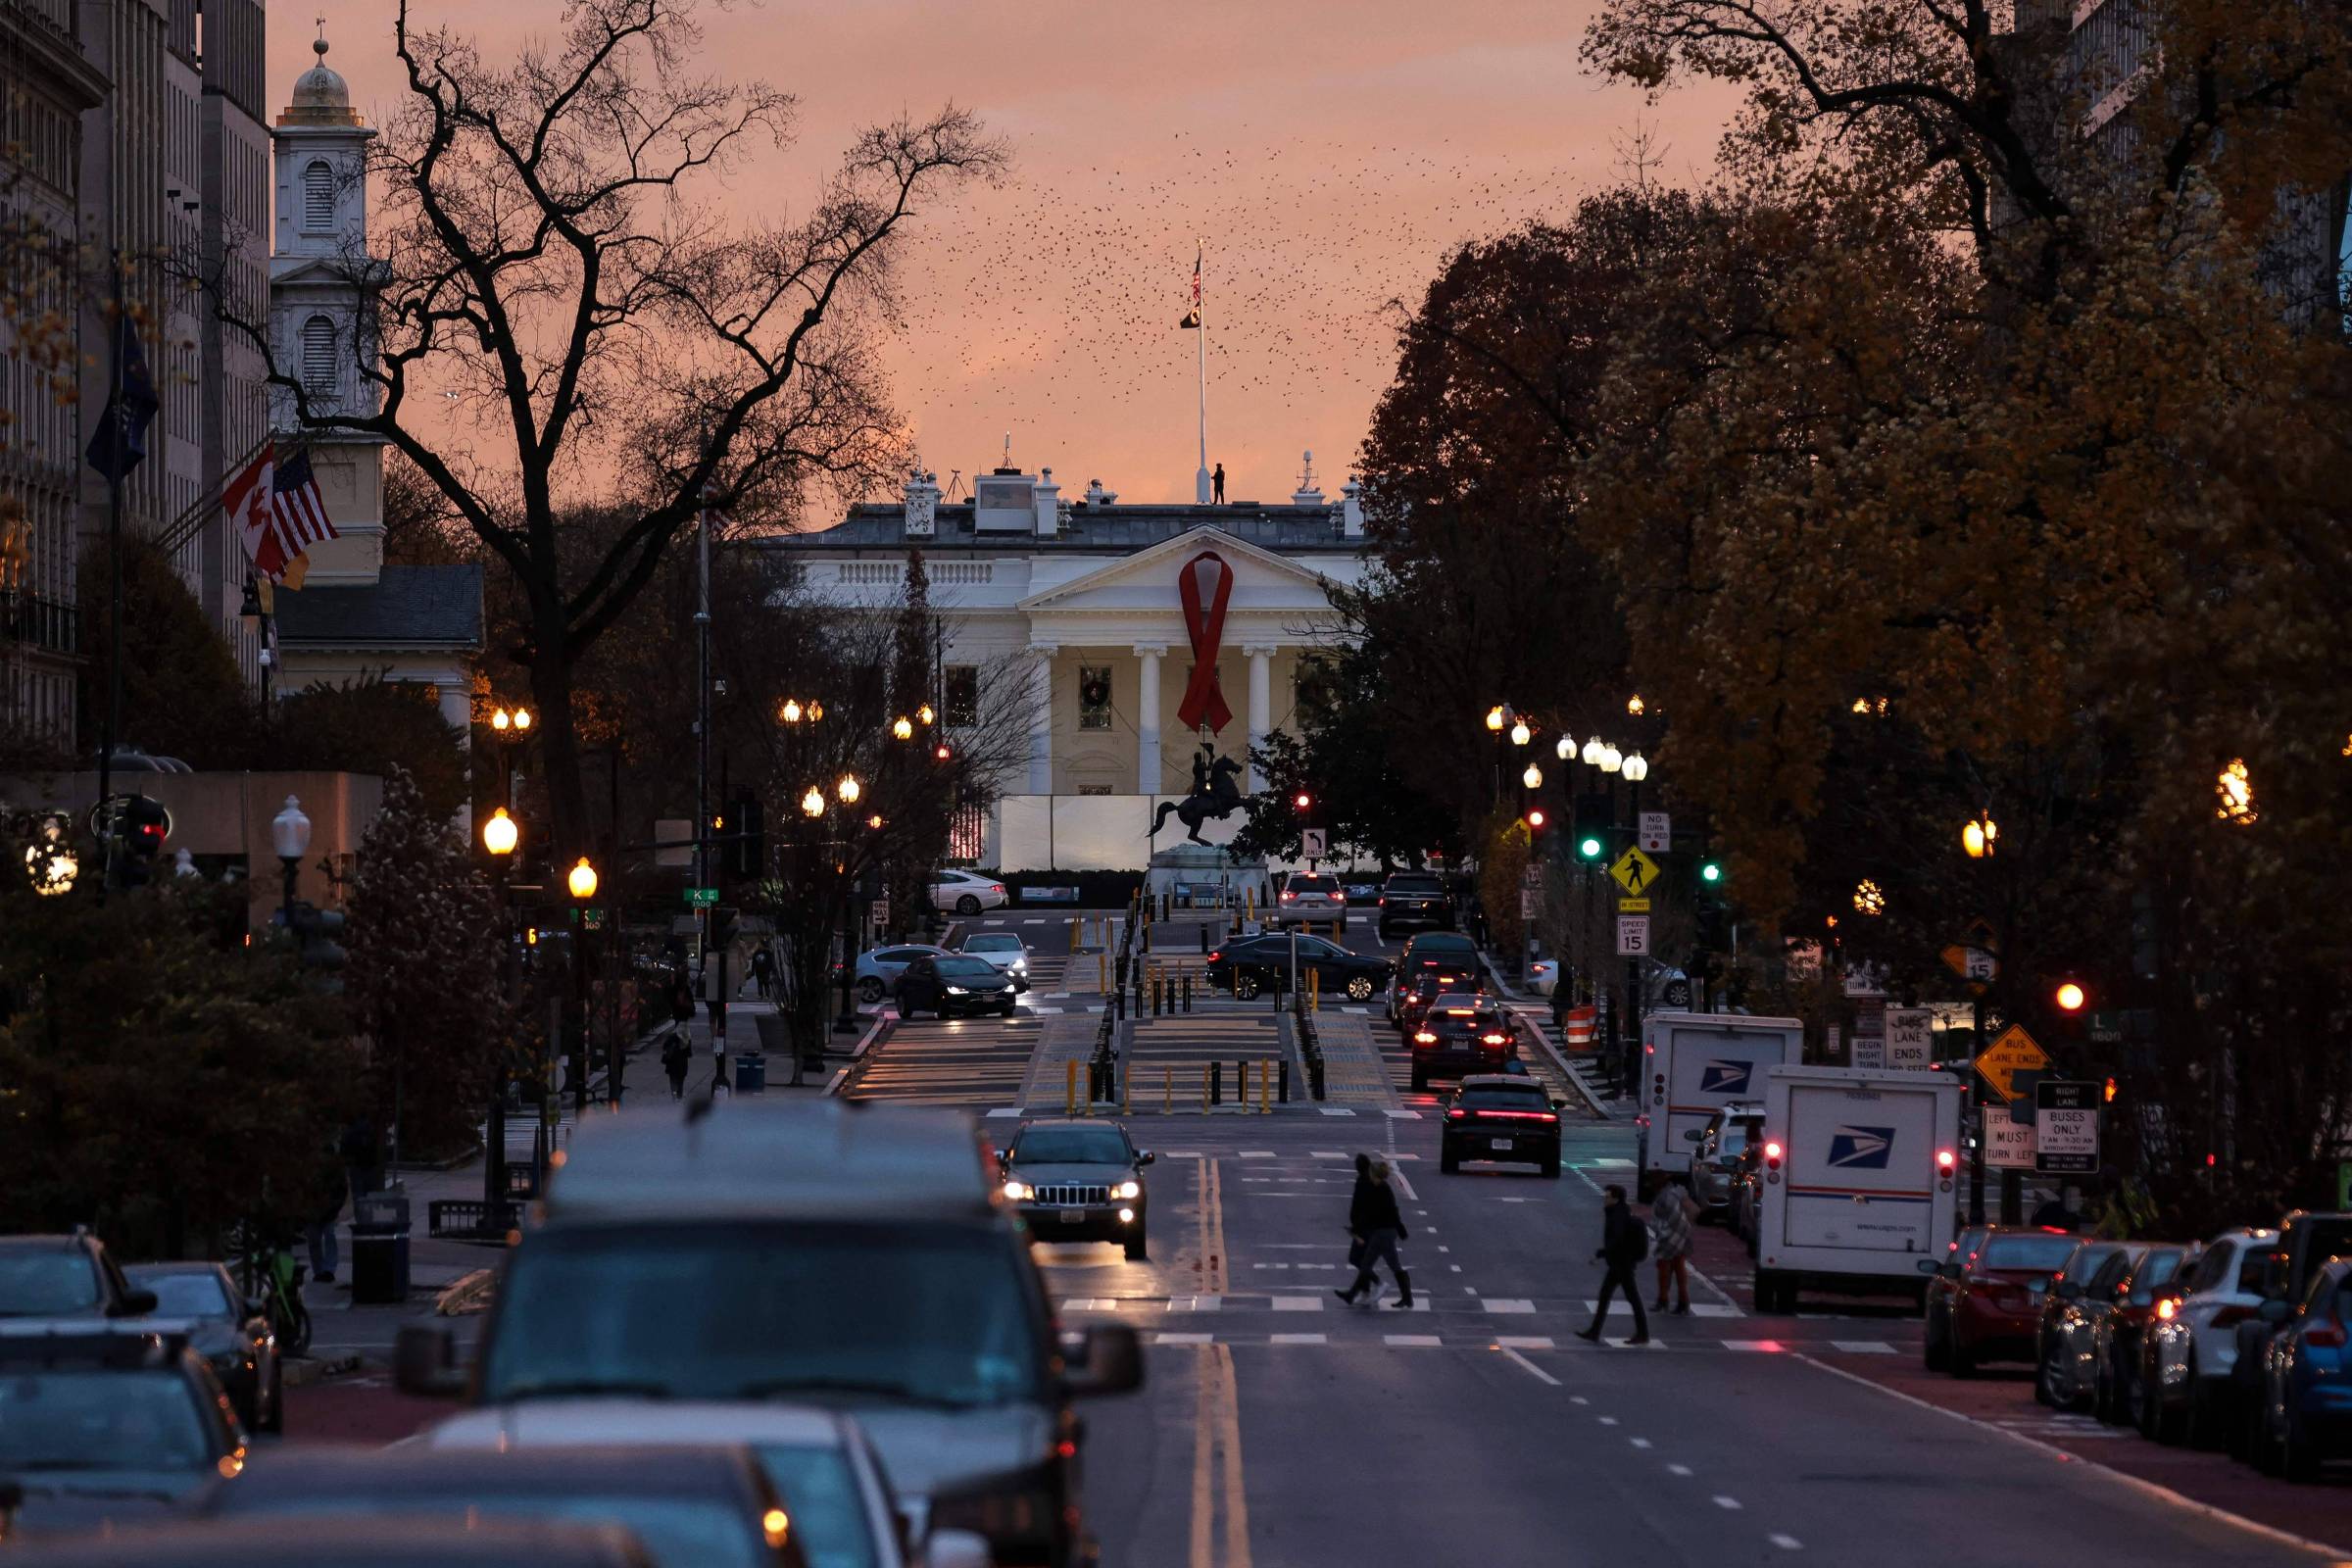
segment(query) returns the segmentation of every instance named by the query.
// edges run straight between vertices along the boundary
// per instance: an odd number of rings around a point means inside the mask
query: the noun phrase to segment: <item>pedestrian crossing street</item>
[[[1026,1010],[1008,1019],[899,1019],[852,1089],[848,1098],[863,1101],[919,1101],[933,1104],[992,1108],[1017,1102],[1045,1019]]]

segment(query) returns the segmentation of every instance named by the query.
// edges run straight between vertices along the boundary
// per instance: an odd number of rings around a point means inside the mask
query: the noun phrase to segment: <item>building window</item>
[[[337,379],[335,329],[332,319],[323,316],[314,316],[304,322],[301,335],[302,361],[302,379],[305,390],[313,396],[322,397],[334,395]]]
[[[1111,728],[1111,676],[1107,666],[1082,666],[1078,685],[1079,705],[1079,729],[1084,730],[1107,730]]]
[[[969,727],[977,724],[977,667],[972,665],[948,665],[944,672],[944,693],[945,722],[952,727]]]
[[[304,193],[303,227],[306,232],[319,233],[332,231],[334,220],[334,178],[330,165],[322,160],[313,162],[306,167],[303,176]]]

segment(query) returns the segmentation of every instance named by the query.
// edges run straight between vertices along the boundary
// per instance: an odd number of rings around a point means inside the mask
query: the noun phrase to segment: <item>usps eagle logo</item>
[[[1834,1132],[1827,1163],[1834,1168],[1866,1169],[1886,1169],[1888,1163],[1894,1131],[1891,1127],[1841,1126]]]
[[[1700,1093],[1739,1096],[1748,1093],[1754,1063],[1735,1060],[1715,1060],[1703,1065]]]

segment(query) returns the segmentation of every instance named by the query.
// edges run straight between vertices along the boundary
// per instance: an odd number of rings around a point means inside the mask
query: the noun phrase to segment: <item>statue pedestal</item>
[[[1144,891],[1152,896],[1168,895],[1173,907],[1237,907],[1242,904],[1246,889],[1253,892],[1258,906],[1262,907],[1269,882],[1263,862],[1237,861],[1223,850],[1186,842],[1155,851],[1150,858]]]

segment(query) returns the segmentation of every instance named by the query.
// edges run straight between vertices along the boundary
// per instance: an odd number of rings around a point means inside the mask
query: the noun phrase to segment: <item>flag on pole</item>
[[[280,541],[290,560],[303,556],[312,543],[340,537],[327,515],[306,450],[298,447],[277,462],[271,477],[272,509],[277,524]]]
[[[161,405],[134,327],[127,319],[119,319],[116,326],[116,389],[106,405],[84,455],[92,467],[111,480],[124,479],[145,456],[147,431]]]
[[[222,493],[223,512],[236,526],[244,550],[257,577],[267,584],[282,580],[287,564],[287,557],[279,537],[270,501],[272,490],[273,446],[266,444],[247,466],[229,480]]]
[[[326,513],[307,453],[298,447],[280,459],[273,443],[266,446],[247,466],[230,479],[222,494],[223,511],[236,524],[246,555],[260,580],[299,590],[308,569],[307,550],[311,544],[339,536]]]
[[[1180,322],[1180,329],[1198,329],[1202,325],[1201,307],[1201,253],[1197,247],[1196,266],[1192,277],[1190,301],[1190,308]]]

